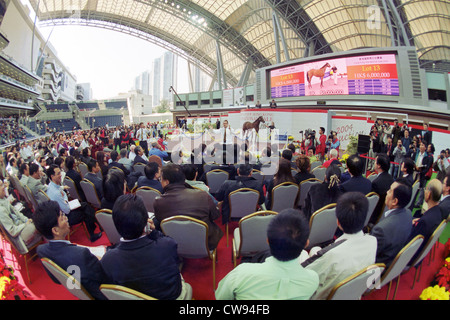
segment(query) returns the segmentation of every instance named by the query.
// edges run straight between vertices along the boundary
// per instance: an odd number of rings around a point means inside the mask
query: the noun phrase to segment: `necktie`
[[[224,128],[224,143],[226,143],[226,132],[227,132],[226,128]]]

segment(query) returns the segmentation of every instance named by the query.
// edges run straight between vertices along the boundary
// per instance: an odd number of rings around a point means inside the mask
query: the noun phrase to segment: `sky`
[[[136,77],[141,73],[151,69],[153,60],[161,56],[167,50],[149,42],[127,34],[100,28],[83,26],[67,25],[68,26],[38,27],[39,30],[55,49],[59,58],[76,78],[78,83],[90,83],[93,93],[93,99],[101,100],[115,97],[120,93],[125,93],[132,89]],[[184,59],[179,58],[179,64],[178,83],[172,85],[178,93],[188,92],[189,85],[182,73],[186,71],[187,65]]]

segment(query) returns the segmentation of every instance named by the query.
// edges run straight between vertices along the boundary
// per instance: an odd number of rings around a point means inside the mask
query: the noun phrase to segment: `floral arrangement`
[[[419,298],[422,300],[450,300],[450,255],[444,261],[443,265],[436,273],[434,278],[429,287],[425,288],[422,292]],[[445,248],[450,248],[450,241],[448,241]]]
[[[26,288],[19,283],[17,279],[14,275],[14,271],[12,267],[6,265],[4,261],[3,256],[0,251],[0,300],[31,300],[29,295],[24,289]]]
[[[421,301],[422,300],[449,300],[449,297],[450,293],[443,287],[441,287],[437,285],[433,286],[435,287],[429,287],[423,290],[420,296]]]
[[[351,156],[347,153],[344,153],[346,154],[343,154],[340,160],[341,163],[346,164],[346,162],[349,156]]]

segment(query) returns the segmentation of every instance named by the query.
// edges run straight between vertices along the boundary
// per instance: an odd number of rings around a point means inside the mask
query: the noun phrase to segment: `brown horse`
[[[321,81],[320,87],[323,87],[323,78],[325,74],[325,70],[327,67],[331,67],[329,63],[326,63],[322,68],[318,69],[312,69],[307,72],[307,79],[309,86],[309,88],[312,88],[311,81],[314,76],[318,77],[322,80]]]
[[[253,123],[248,121],[243,124],[243,128],[242,129],[244,137],[245,135],[247,130],[250,130],[255,129],[258,134],[259,130],[260,122],[265,123],[265,121],[263,117],[261,116],[259,116]]]

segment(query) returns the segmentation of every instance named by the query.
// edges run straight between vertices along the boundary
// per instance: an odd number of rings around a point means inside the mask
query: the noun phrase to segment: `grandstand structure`
[[[333,129],[332,117],[338,115],[352,117],[362,114],[371,120],[389,112],[392,118],[403,115],[402,119],[418,125],[428,122],[440,130],[449,130],[450,96],[450,52],[448,27],[450,19],[449,1],[401,0],[345,0],[341,1],[321,0],[236,0],[232,1],[178,0],[149,1],[121,0],[110,1],[104,0],[67,1],[29,0],[39,26],[61,26],[70,24],[103,28],[135,36],[165,48],[198,67],[211,77],[210,91],[173,94],[173,121],[189,116],[196,117],[228,116],[236,111],[253,107],[258,100],[266,107],[273,98],[271,91],[271,71],[329,59],[343,58],[360,54],[394,54],[399,78],[399,96],[360,94],[356,96],[324,94],[306,97],[277,97],[278,107],[293,110],[324,110],[330,114],[326,129]],[[43,62],[42,78],[36,77],[28,85],[39,82],[34,91],[24,86],[19,89],[31,95],[14,95],[19,103],[32,104],[36,122],[72,119],[82,128],[114,123],[124,123],[128,113],[118,107],[100,102],[69,100],[57,96],[58,86],[62,86],[61,70],[50,57],[32,62],[32,71]],[[21,1],[11,0],[9,5],[16,4]],[[340,77],[347,77],[346,71]],[[213,92],[212,87],[220,88]],[[34,32],[34,25],[29,29]],[[19,110],[26,110],[24,105]]]

